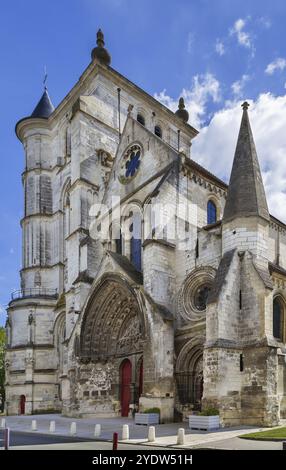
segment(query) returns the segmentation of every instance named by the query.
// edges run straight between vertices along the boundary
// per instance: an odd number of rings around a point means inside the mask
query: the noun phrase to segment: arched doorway
[[[131,397],[131,391],[132,369],[132,365],[129,359],[125,359],[122,363],[120,369],[121,391],[121,416],[124,417],[128,417]]]
[[[91,412],[104,409],[104,413],[115,412],[124,417],[128,416],[130,408],[136,409],[139,402],[138,392],[140,379],[139,362],[143,355],[143,343],[145,335],[145,318],[137,299],[137,295],[124,280],[115,275],[108,274],[98,285],[86,308],[86,312],[83,318],[80,336],[79,354],[78,359],[79,365],[78,372],[79,376],[83,373],[84,377],[88,377],[87,369],[90,369],[89,378],[83,386],[83,397],[80,405]],[[143,370],[141,376],[143,380]],[[143,386],[141,382],[141,390]]]
[[[192,391],[194,407],[199,409],[201,406],[201,402],[203,394],[203,358],[201,355],[194,365],[193,374],[193,391]]]
[[[177,359],[176,368],[177,399],[179,409],[186,410],[192,409],[193,410],[201,410],[201,403],[203,395],[203,344],[204,338],[200,337],[198,338],[193,338],[184,345],[179,354]]]
[[[25,395],[21,395],[20,398],[19,403],[20,413],[21,415],[25,414],[25,407],[26,399]]]

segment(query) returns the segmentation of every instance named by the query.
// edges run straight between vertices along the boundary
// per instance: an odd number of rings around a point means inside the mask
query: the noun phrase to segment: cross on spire
[[[46,90],[47,88],[46,84],[48,76],[47,71],[47,69],[45,65],[44,68],[44,77],[43,81],[44,89]]]

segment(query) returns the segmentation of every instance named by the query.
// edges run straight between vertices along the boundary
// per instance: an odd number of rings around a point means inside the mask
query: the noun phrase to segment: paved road
[[[131,449],[130,445],[137,449],[146,449],[148,427],[136,425],[132,419],[124,418],[67,418],[53,413],[53,415],[21,416],[5,417],[6,424],[11,430],[11,446],[49,445],[58,447],[71,448],[73,442],[76,447],[95,449],[107,449],[111,447],[111,442],[93,441],[95,424],[101,424],[101,434],[100,438],[106,441],[110,441],[114,432],[118,432],[120,440],[123,424],[129,424],[130,442],[118,445]],[[244,426],[229,428],[223,428],[210,432],[190,430],[187,423],[170,423],[156,426],[156,442],[152,445],[152,449],[158,448],[179,450],[176,444],[178,428],[181,427],[185,428],[186,436],[185,446],[180,446],[180,449],[200,448],[233,449],[269,449],[278,450],[282,449],[282,444],[275,442],[248,441],[240,439],[236,436],[251,432],[256,432],[263,429]],[[77,437],[73,438],[69,436],[70,425],[73,420],[77,425]],[[52,435],[49,431],[50,420],[54,420],[56,424],[56,433]],[[31,428],[32,418],[37,420],[38,432],[32,432]],[[151,449],[150,443],[147,448]]]
[[[75,438],[67,436],[61,436],[51,435],[36,433],[31,433],[21,432],[10,430],[10,446],[20,446],[31,445],[36,444],[34,445],[44,444],[61,443],[84,442],[88,439]],[[3,432],[1,429],[0,434],[0,439],[3,440]],[[2,446],[2,441],[1,444]]]

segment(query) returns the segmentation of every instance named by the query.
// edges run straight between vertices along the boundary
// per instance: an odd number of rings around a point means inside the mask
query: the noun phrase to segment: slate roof
[[[151,296],[151,295],[144,291],[144,295],[151,305],[152,307],[156,309],[163,319],[169,321],[173,321],[174,319],[173,315],[172,314],[169,309],[165,306],[156,302],[155,301]]]
[[[271,275],[274,271],[275,272],[281,275],[286,276],[286,270],[280,266],[271,262],[269,262],[269,271]]]
[[[215,302],[216,302],[225,283],[225,280],[229,270],[235,252],[235,248],[225,253],[222,258],[219,265],[213,285],[209,293],[208,298],[208,304]]]
[[[253,264],[258,274],[266,287],[272,290],[273,288],[273,282],[268,271],[265,269],[260,268],[262,267],[258,267],[253,261]]]
[[[49,96],[47,89],[45,88],[44,92],[41,97],[37,105],[31,115],[31,117],[38,118],[47,118],[50,116],[54,109],[54,107]]]
[[[224,212],[223,221],[226,222],[238,217],[260,216],[269,221],[269,214],[260,168],[247,110],[248,104],[244,102],[242,119],[237,142],[228,191]]]

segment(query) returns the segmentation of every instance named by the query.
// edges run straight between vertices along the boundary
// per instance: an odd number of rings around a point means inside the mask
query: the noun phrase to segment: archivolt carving
[[[127,353],[131,351],[136,351],[142,349],[141,338],[141,331],[139,319],[136,315],[131,318],[131,320],[128,316],[122,327],[120,332],[118,341],[117,346],[117,351],[121,353]]]
[[[197,321],[205,319],[205,311],[204,311],[196,305],[196,299],[198,295],[198,289],[206,287],[211,287],[216,273],[215,269],[209,266],[197,268],[191,272],[185,280],[179,292],[178,297],[178,312],[182,319],[186,321]]]
[[[184,345],[180,351],[176,361],[176,365],[175,369],[176,373],[192,370],[194,367],[194,363],[197,361],[198,357],[202,355],[205,338],[204,336],[198,336],[191,339],[186,343]]]
[[[125,284],[114,279],[105,279],[98,287],[94,295],[87,306],[84,316],[81,330],[80,355],[81,359],[99,359],[142,351],[142,339],[144,332],[144,320],[136,298],[132,291]]]

